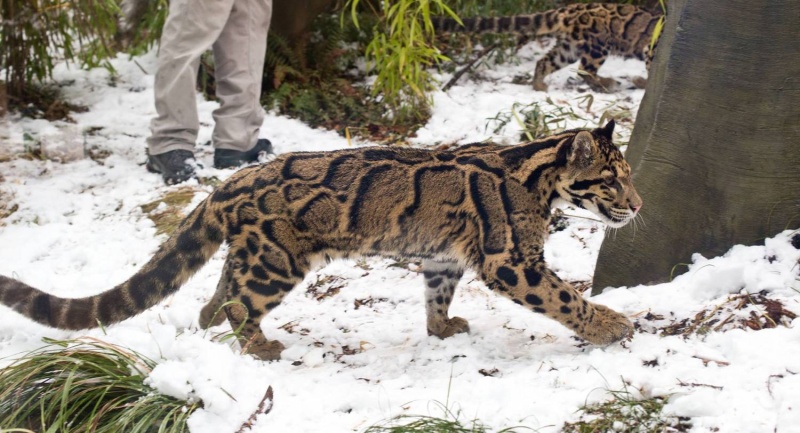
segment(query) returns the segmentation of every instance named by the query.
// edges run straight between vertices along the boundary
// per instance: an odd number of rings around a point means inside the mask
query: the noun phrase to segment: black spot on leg
[[[294,288],[294,284],[275,280],[270,283],[278,287],[281,291],[285,292],[289,292],[290,291]]]
[[[526,294],[525,300],[526,302],[532,305],[541,305],[543,304],[543,300],[539,297],[536,295],[532,294],[528,294],[527,296]]]
[[[440,295],[435,298],[436,303],[440,305],[444,303],[444,299],[443,296]]]
[[[254,265],[251,270],[251,272],[255,277],[260,279],[263,280],[267,280],[268,278],[267,274],[264,269],[264,268],[258,265]]]
[[[440,277],[435,277],[437,278],[432,278],[427,281],[427,283],[428,287],[432,288],[436,288],[437,287],[442,283],[442,278]]]
[[[559,299],[564,303],[569,303],[571,299],[571,298],[570,294],[567,291],[563,290],[559,292]]]
[[[542,276],[539,272],[532,268],[524,269],[524,273],[526,280],[527,284],[532,287],[536,287],[540,284]]]
[[[272,310],[277,307],[280,303],[278,302],[271,302],[266,304],[265,309],[268,312]]]
[[[541,307],[534,307],[533,310],[534,311],[538,313],[546,313],[546,309]]]
[[[566,306],[562,306],[560,309],[561,313],[566,314],[571,314],[572,311],[571,308],[570,308]]]
[[[274,284],[263,284],[254,280],[250,280],[246,282],[246,287],[254,292],[264,296],[276,296],[279,292],[279,288]]]
[[[239,300],[246,309],[247,311],[249,316],[252,317],[252,316],[256,310],[253,305],[252,301],[250,297],[246,295],[241,295],[243,296],[240,296]]]
[[[518,278],[516,274],[512,269],[505,266],[501,266],[497,271],[498,278],[507,284],[511,286],[516,286],[518,282]]]
[[[511,300],[513,301],[513,302],[519,305],[523,305],[523,302],[518,299],[515,298]]]

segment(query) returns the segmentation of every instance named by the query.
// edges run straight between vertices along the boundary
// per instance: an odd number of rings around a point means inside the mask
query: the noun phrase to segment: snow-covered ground
[[[379,259],[337,262],[312,273],[263,324],[266,334],[288,346],[280,362],[263,362],[238,354],[238,344],[219,340],[227,324],[206,332],[197,328],[197,314],[216,286],[224,255],[220,252],[177,295],[141,315],[101,331],[65,332],[42,327],[0,306],[0,365],[7,365],[18,354],[43,345],[42,337],[69,338],[88,335],[135,350],[160,362],[147,381],[169,395],[202,399],[205,406],[189,420],[192,433],[235,432],[257,408],[268,386],[274,389],[274,408],[256,419],[252,432],[352,432],[400,414],[442,416],[441,403],[468,420],[476,419],[496,430],[510,426],[526,426],[541,432],[554,432],[580,416],[579,407],[611,398],[610,391],[628,390],[638,397],[667,396],[666,413],[690,418],[692,432],[800,432],[800,319],[791,319],[800,309],[800,251],[791,245],[792,232],[784,232],[758,246],[734,246],[723,258],[696,257],[688,272],[663,285],[610,289],[592,299],[629,315],[640,328],[631,341],[606,347],[586,346],[563,327],[493,294],[469,272],[461,282],[451,312],[470,321],[471,333],[441,340],[426,335],[422,276],[415,265]],[[74,114],[75,124],[13,119],[1,133],[5,154],[17,152],[33,141],[53,143],[80,139],[95,155],[108,154],[101,163],[89,158],[63,164],[51,161],[16,159],[0,163],[0,190],[18,209],[0,225],[0,273],[61,296],[74,297],[100,292],[132,276],[164,240],[140,207],[179,187],[164,187],[159,176],[145,171],[145,140],[154,111],[152,97],[154,54],[131,61],[121,56],[114,64],[120,74],[112,80],[104,70],[82,71],[59,66],[55,76],[69,99],[89,107],[89,112]],[[512,84],[513,76],[531,72],[543,48],[534,42],[521,50],[517,63],[479,69],[482,80],[475,82],[464,77],[448,93],[436,93],[433,117],[413,141],[420,147],[493,139],[509,143],[517,141],[519,127],[513,119],[495,135],[489,119],[536,101],[571,108],[578,116],[568,119],[567,127],[596,126],[605,109],[636,112],[644,92],[630,89],[630,76],[646,74],[641,62],[611,59],[600,72],[620,79],[623,89],[611,95],[595,94],[590,107],[570,67],[550,77],[550,93],[534,92],[529,85]],[[570,218],[568,229],[551,234],[546,246],[546,260],[564,279],[577,282],[590,282],[605,227],[585,218]],[[268,114],[261,134],[271,139],[278,152],[338,149],[349,145],[344,138],[284,117]],[[232,171],[211,169],[211,147],[197,146],[203,176],[229,177]],[[202,144],[210,138],[214,102],[200,102]],[[189,183],[196,191],[191,208],[208,194],[210,187]],[[623,122],[619,138],[625,143],[632,127]],[[618,230],[616,237],[633,236],[632,228]],[[586,218],[589,213],[570,209],[566,213]],[[778,327],[754,331],[777,320]]]

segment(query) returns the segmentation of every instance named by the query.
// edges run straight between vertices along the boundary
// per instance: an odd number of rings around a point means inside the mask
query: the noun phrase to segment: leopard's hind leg
[[[222,324],[226,317],[226,313],[221,308],[228,299],[228,290],[233,277],[233,266],[230,254],[226,259],[222,270],[222,274],[217,286],[216,290],[210,301],[202,308],[199,318],[199,324],[202,329],[206,329],[212,326],[216,326]]]
[[[308,263],[298,258],[304,256],[301,251],[288,251],[283,243],[278,240],[264,236],[255,230],[241,234],[232,244],[217,291],[201,314],[201,324],[211,324],[215,311],[226,302],[224,309],[232,329],[240,334],[243,351],[264,360],[278,360],[285,347],[278,341],[267,339],[260,327],[262,319],[273,309],[279,305],[282,300],[302,279],[308,269]]]
[[[546,77],[554,72],[567,66],[577,61],[579,57],[579,51],[580,47],[575,43],[562,39],[558,39],[552,49],[546,53],[544,57],[539,60],[536,65],[533,84],[534,90],[541,91],[547,91],[548,87],[544,81]]]
[[[465,270],[456,262],[445,262],[426,260],[423,264],[423,272],[426,287],[425,292],[427,316],[427,330],[429,335],[434,335],[441,338],[446,338],[455,334],[469,331],[468,321],[459,317],[448,317],[448,310],[454,296],[455,288]]]
[[[598,75],[599,68],[604,64],[609,54],[609,50],[602,42],[596,41],[592,41],[581,45],[579,73],[585,82],[596,92],[608,93],[615,89],[618,85],[617,81],[609,77],[603,77]]]

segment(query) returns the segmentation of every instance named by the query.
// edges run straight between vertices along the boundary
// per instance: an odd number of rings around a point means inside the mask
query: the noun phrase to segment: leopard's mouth
[[[635,212],[629,209],[623,209],[611,207],[607,208],[604,206],[599,206],[604,221],[609,226],[615,228],[621,227],[627,224],[636,216]]]

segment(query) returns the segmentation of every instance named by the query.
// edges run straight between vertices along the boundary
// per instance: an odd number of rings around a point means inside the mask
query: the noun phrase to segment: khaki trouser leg
[[[158,68],[155,78],[155,101],[157,116],[151,121],[151,135],[148,139],[149,153],[155,155],[178,149],[193,150],[199,127],[195,85],[200,56],[216,41],[226,24],[235,0],[171,0],[168,16],[162,34],[159,51]]]
[[[260,104],[261,88],[268,33],[272,11],[272,0],[235,0],[229,17],[219,37],[213,45],[215,65],[216,95],[220,101],[220,107],[214,111],[215,126],[212,137],[215,148],[249,151],[256,143],[264,117],[264,111]]]

